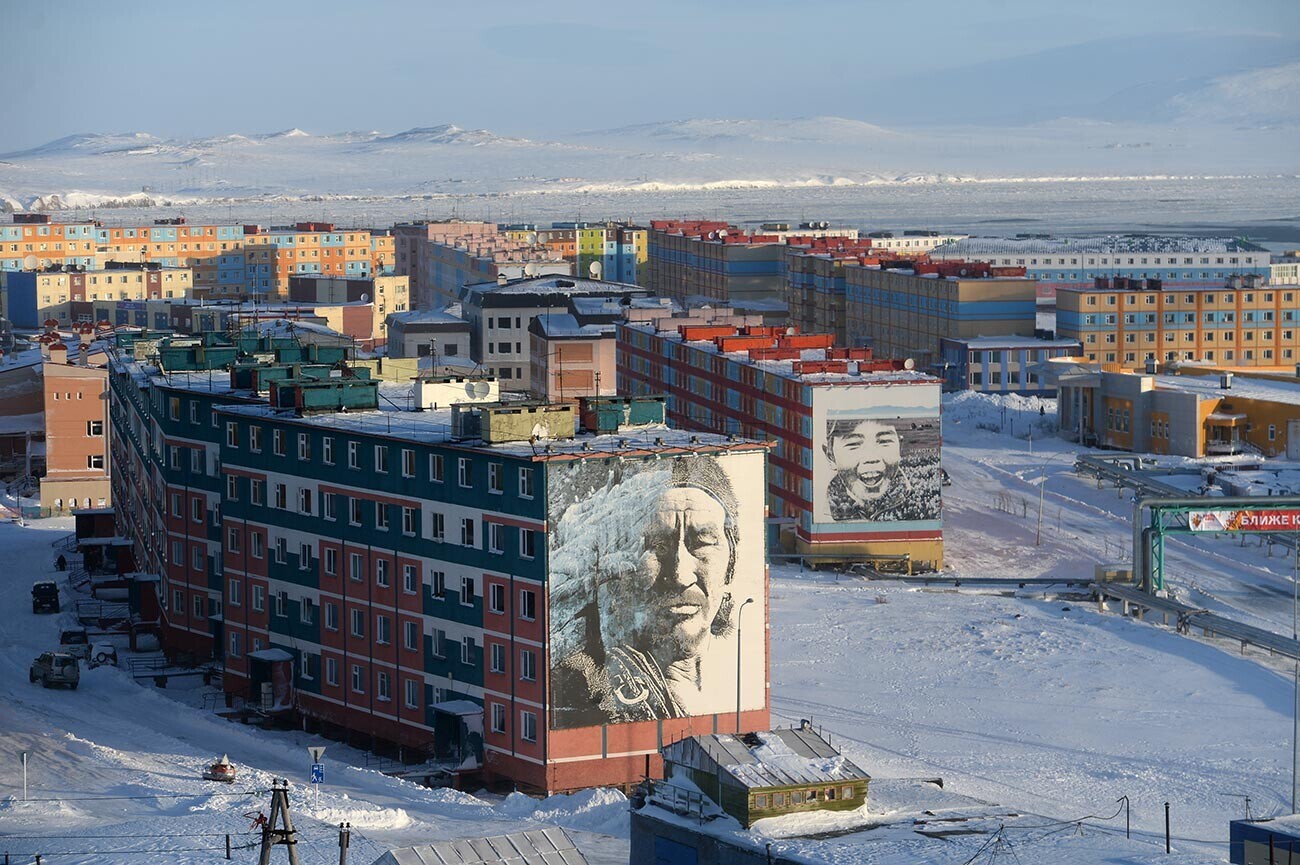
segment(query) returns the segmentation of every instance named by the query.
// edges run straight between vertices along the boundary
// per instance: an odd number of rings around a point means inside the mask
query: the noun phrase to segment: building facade
[[[192,295],[193,277],[189,268],[165,266],[155,263],[109,262],[102,268],[86,270],[64,268],[42,271],[12,271],[0,273],[0,288],[4,291],[11,321],[20,327],[39,328],[50,318],[65,326],[78,322],[74,313],[79,303],[102,301],[139,301],[169,299],[185,300]]]
[[[42,369],[45,424],[45,473],[40,482],[41,508],[60,513],[79,508],[102,508],[111,504],[109,443],[111,430],[107,389],[108,371],[102,364],[68,364],[66,347],[55,353]]]
[[[899,361],[877,361],[869,349],[836,349],[830,335],[789,333],[789,328],[737,327],[726,325],[675,325],[671,317],[648,323],[627,323],[618,328],[619,393],[667,395],[670,422],[684,428],[765,439],[774,442],[767,491],[768,512],[781,523],[785,545],[809,556],[857,558],[918,570],[942,568],[940,381]]]
[[[396,358],[432,357],[470,359],[470,324],[458,315],[446,310],[422,310],[396,313],[390,313],[387,320],[388,356]]]
[[[1055,383],[1042,372],[1042,365],[1055,358],[1078,357],[1082,346],[1075,340],[1022,337],[1008,337],[942,338],[934,373],[942,378],[946,391],[969,390],[987,393],[1006,393],[1050,397],[1056,394]]]
[[[1272,367],[1293,365],[1300,349],[1300,288],[1264,285],[1257,279],[1247,278],[1209,286],[1174,288],[1157,279],[1138,280],[1098,278],[1091,287],[1064,287],[1057,295],[1057,333],[1061,337],[1080,341],[1085,360],[1132,369],[1143,368],[1147,361],[1203,361],[1229,367]]]
[[[1155,279],[1174,289],[1219,286],[1232,277],[1256,276],[1261,281],[1269,277],[1270,254],[1262,247],[1240,239],[1226,238],[1170,237],[1150,235],[1115,235],[1095,238],[1062,238],[1040,237],[997,238],[968,237],[938,246],[929,252],[933,260],[961,259],[987,261],[995,265],[1025,267],[1028,276],[1037,280],[1038,296],[1045,301],[1055,297],[1060,288],[1089,288],[1096,278],[1123,278],[1129,281]]]

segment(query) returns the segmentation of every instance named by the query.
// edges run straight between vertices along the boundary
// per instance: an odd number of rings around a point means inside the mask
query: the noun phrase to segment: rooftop
[[[1230,389],[1220,388],[1220,375],[1214,373],[1201,375],[1191,374],[1162,374],[1154,377],[1158,387],[1196,393],[1203,398],[1230,398],[1235,397],[1268,401],[1287,404],[1300,405],[1300,379],[1290,382],[1251,377],[1234,373]]]
[[[388,317],[388,321],[405,325],[432,324],[451,324],[468,325],[467,321],[461,317],[459,304],[455,306],[436,310],[414,310],[392,313]]]
[[[594,294],[609,293],[616,294],[628,291],[647,293],[643,287],[632,284],[561,275],[541,275],[509,280],[503,284],[492,281],[467,284],[464,288],[465,293],[474,293],[504,295],[509,294]]]
[[[957,337],[941,337],[945,341],[960,343],[971,349],[1011,349],[1080,346],[1079,340],[1059,338],[1051,339],[1011,335],[1004,336],[979,336],[967,338]]]
[[[693,737],[696,744],[715,762],[738,782],[749,789],[847,781],[869,780],[870,776],[844,756],[810,727],[779,729],[737,736],[733,734],[712,734]],[[671,759],[672,745],[667,756]]]
[[[592,338],[613,337],[616,331],[616,324],[594,324],[580,325],[573,314],[542,314],[535,317],[535,325],[542,336],[549,338]]]
[[[371,865],[586,865],[587,861],[563,828],[547,827],[482,838],[438,841],[427,844],[390,850]]]

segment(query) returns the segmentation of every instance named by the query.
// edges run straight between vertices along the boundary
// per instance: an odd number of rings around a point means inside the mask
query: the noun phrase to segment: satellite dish
[[[537,275],[537,271],[538,269],[536,263],[532,262],[527,262],[524,267],[524,275],[527,277],[532,277]]]
[[[38,258],[34,255],[26,255],[23,260],[23,268],[26,270],[35,270],[38,265]]]
[[[526,242],[530,245],[536,245],[538,241],[538,236],[536,232],[529,232],[526,236]]]
[[[915,361],[910,358],[904,360],[903,364],[904,370],[913,370],[915,367]]]
[[[466,392],[472,399],[479,400],[487,398],[490,393],[490,387],[487,382],[479,381],[471,381],[466,383]]]
[[[368,294],[364,293],[360,295],[360,300],[363,304],[369,302],[370,298]]]
[[[714,240],[718,239],[718,231],[710,231],[707,236],[709,240]]]
[[[601,262],[597,261],[592,261],[589,266],[589,272],[592,279],[599,280],[602,278],[603,267]]]

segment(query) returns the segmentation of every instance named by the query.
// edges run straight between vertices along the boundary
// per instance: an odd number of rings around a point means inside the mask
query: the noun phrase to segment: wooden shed
[[[726,734],[701,735],[680,740],[661,749],[665,767],[665,784],[691,784],[747,828],[758,819],[815,810],[853,810],[866,804],[870,776],[848,759],[806,723],[799,727],[738,735]]]

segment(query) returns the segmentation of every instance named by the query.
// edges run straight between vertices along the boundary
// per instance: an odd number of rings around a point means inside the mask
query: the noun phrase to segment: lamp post
[[[736,690],[736,726],[735,731],[738,736],[741,730],[741,688],[742,682],[741,678],[742,648],[742,634],[741,625],[743,613],[746,606],[754,602],[752,597],[746,599],[740,606],[737,613],[737,667]]]
[[[1049,457],[1043,463],[1040,472],[1040,492],[1035,543],[1037,546],[1041,545],[1041,532],[1044,503],[1045,485],[1045,473],[1047,465],[1053,460],[1062,455],[1060,452]]]

